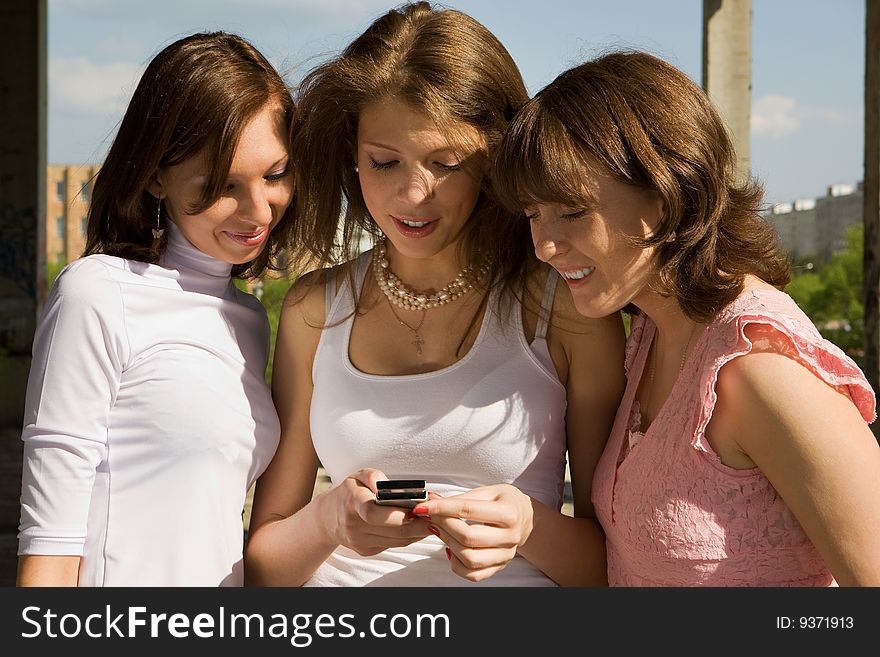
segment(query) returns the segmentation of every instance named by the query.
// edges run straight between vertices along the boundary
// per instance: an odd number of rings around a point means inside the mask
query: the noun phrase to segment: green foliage
[[[235,280],[236,286],[245,291],[251,292],[261,301],[267,312],[270,325],[270,350],[269,361],[266,373],[266,381],[271,382],[275,345],[280,314],[284,299],[289,288],[296,278],[275,278],[268,275],[256,281],[247,281]]]
[[[66,259],[61,259],[56,262],[47,262],[46,269],[46,289],[49,289],[60,272],[67,264]]]
[[[862,367],[864,355],[864,310],[862,301],[863,259],[863,224],[858,224],[847,230],[847,248],[835,254],[827,264],[796,275],[786,290],[816,325],[822,335],[840,347]]]

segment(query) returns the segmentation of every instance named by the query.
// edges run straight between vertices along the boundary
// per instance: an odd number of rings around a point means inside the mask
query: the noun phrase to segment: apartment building
[[[83,251],[86,239],[87,217],[91,196],[92,184],[100,166],[89,164],[51,164],[47,166],[46,203],[46,257],[48,263],[69,262],[79,257]]]
[[[780,244],[795,260],[811,259],[817,262],[827,262],[835,252],[846,248],[846,232],[851,226],[863,223],[863,185],[860,181],[856,186],[845,184],[836,184],[829,186],[824,197],[775,204],[766,215],[777,231]]]

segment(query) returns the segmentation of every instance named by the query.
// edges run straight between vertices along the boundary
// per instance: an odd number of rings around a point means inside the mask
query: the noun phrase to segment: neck
[[[389,263],[391,269],[407,287],[419,292],[426,293],[436,292],[446,286],[460,274],[469,264],[461,261],[458,252],[458,244],[451,244],[442,251],[432,256],[424,258],[415,258],[404,255],[394,247],[389,240],[385,240],[385,256]]]

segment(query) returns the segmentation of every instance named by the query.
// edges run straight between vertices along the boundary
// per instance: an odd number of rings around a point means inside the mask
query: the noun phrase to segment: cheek
[[[461,213],[467,218],[469,217],[478,200],[480,192],[480,183],[474,180],[466,174],[461,174],[461,177],[455,180],[444,181],[440,186],[438,190],[444,198],[448,200],[450,204],[458,207]]]
[[[380,184],[373,176],[367,175],[361,177],[361,181],[360,185],[363,198],[366,205],[371,214],[374,214],[374,208],[377,206],[384,195],[383,189],[385,186]]]

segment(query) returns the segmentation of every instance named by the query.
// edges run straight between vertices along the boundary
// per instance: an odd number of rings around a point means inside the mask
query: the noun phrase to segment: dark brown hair
[[[682,72],[657,57],[639,51],[612,52],[564,72],[532,98],[514,119],[495,156],[495,181],[498,195],[508,207],[519,211],[532,202],[556,202],[577,208],[586,197],[582,181],[586,171],[598,165],[619,181],[658,193],[665,211],[653,236],[635,240],[641,247],[656,246],[659,290],[676,298],[689,318],[706,322],[741,292],[745,274],[753,274],[782,289],[789,280],[788,259],[777,249],[775,229],[760,216],[763,190],[752,178],[742,185],[736,183],[735,151],[725,125],[705,93]],[[675,232],[675,241],[666,241]]]
[[[294,104],[289,89],[277,71],[256,48],[240,36],[223,32],[193,34],[173,42],[156,55],[148,65],[135,90],[112,145],[96,178],[88,218],[87,243],[83,254],[104,253],[146,262],[156,262],[164,242],[157,253],[152,251],[152,228],[156,223],[157,201],[146,189],[158,168],[176,165],[203,152],[209,165],[209,177],[198,206],[190,209],[192,213],[202,212],[213,204],[222,192],[240,136],[247,125],[267,104],[276,103],[281,109],[289,142],[294,120]],[[289,209],[269,236],[266,247],[254,261],[233,266],[232,273],[237,276],[258,276],[271,264],[281,245],[285,226],[293,218]]]
[[[461,138],[455,134],[454,124],[465,124],[476,129],[485,141],[485,150],[478,154],[482,190],[471,218],[466,222],[462,242],[462,261],[469,264],[492,262],[491,283],[515,286],[524,276],[529,255],[535,260],[528,242],[528,227],[512,220],[513,215],[496,202],[488,178],[488,163],[512,116],[529,97],[516,64],[502,44],[479,22],[458,10],[433,8],[426,1],[397,7],[377,19],[336,58],[313,69],[302,82],[297,95],[299,123],[292,148],[297,190],[294,202],[297,218],[287,238],[297,264],[325,265],[355,258],[363,236],[379,237],[380,232],[367,211],[354,167],[358,121],[363,106],[391,97],[427,114],[455,147]]]

